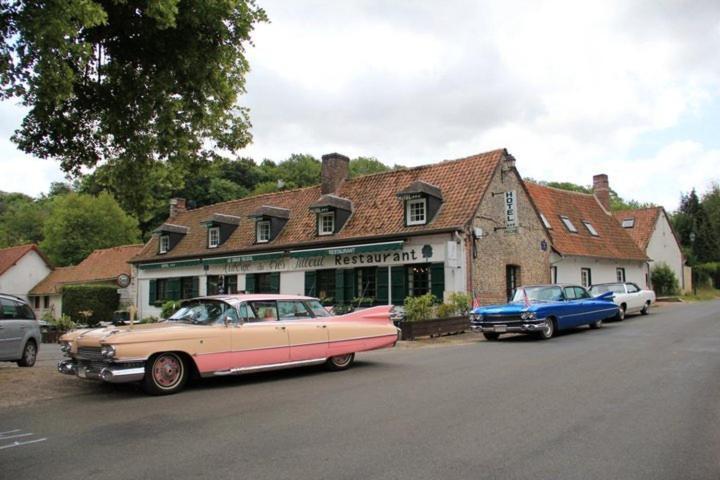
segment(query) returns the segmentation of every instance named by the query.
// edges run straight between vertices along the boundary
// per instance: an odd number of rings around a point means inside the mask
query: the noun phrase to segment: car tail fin
[[[390,317],[390,313],[393,307],[389,305],[384,305],[356,311],[335,317],[337,320],[364,321],[374,323],[391,323]]]

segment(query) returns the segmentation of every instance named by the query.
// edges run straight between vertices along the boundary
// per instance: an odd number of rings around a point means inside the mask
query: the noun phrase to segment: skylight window
[[[596,230],[592,224],[588,221],[583,221],[583,223],[589,232],[592,236],[599,236],[598,232]]]
[[[627,218],[622,220],[622,227],[625,228],[634,228],[635,219],[633,218]]]
[[[561,215],[560,217],[567,230],[573,233],[577,233],[578,231],[577,229],[571,221],[567,216]]]
[[[552,227],[549,222],[547,218],[541,212],[540,216],[542,221],[544,225],[547,229],[552,229]]]

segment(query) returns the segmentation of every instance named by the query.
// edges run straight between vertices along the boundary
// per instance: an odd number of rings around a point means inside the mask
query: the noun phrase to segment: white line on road
[[[12,430],[4,432],[0,432],[0,436],[11,433],[15,433],[20,431],[20,429],[14,429],[16,430]]]
[[[0,446],[0,450],[21,446],[45,441],[48,439],[46,438],[40,438],[42,439],[31,440],[23,442],[19,442],[17,441],[12,444]]]
[[[21,433],[23,434],[19,434],[4,436],[0,436],[0,441],[2,441],[13,438],[25,437],[33,435],[33,433]]]

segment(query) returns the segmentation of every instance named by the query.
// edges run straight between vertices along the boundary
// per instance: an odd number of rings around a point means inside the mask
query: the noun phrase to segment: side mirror
[[[225,316],[224,319],[224,325],[226,328],[230,326],[233,323],[231,317],[229,316]]]

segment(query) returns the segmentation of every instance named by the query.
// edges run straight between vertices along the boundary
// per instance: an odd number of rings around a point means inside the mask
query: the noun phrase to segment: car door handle
[[[327,325],[317,325],[316,328],[327,328]]]
[[[278,326],[274,328],[277,330],[286,330],[286,327],[284,326]]]

